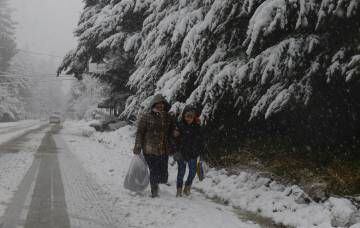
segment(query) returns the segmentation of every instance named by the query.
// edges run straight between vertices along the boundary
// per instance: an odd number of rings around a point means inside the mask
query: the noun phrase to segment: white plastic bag
[[[150,180],[148,167],[144,157],[141,153],[141,155],[135,155],[132,159],[128,172],[125,178],[124,184],[124,188],[136,192],[141,192],[145,190],[149,184]]]
[[[197,164],[197,175],[200,181],[203,181],[205,179],[206,173],[207,173],[209,168],[206,162],[200,159]]]

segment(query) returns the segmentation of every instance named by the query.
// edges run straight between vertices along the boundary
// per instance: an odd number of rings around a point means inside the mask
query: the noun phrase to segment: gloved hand
[[[142,154],[141,153],[141,148],[139,147],[134,147],[133,153],[136,155]]]
[[[179,161],[183,160],[183,156],[182,155],[180,152],[176,152],[173,156],[173,158],[175,161]]]

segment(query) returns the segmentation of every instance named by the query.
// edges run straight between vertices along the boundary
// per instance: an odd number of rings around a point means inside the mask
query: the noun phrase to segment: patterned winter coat
[[[150,105],[151,109],[149,112],[142,115],[139,120],[136,135],[136,139],[135,143],[134,152],[138,152],[142,150],[144,154],[153,155],[162,155],[171,153],[170,140],[171,135],[174,129],[174,121],[172,117],[167,113],[169,105],[164,97],[160,95],[156,95],[152,101]],[[156,113],[152,111],[154,105],[163,101],[167,107],[166,112],[162,113]]]

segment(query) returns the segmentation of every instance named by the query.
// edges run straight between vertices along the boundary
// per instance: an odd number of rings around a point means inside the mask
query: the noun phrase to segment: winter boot
[[[159,197],[159,186],[157,185],[152,185],[151,188],[151,196],[152,198]]]
[[[184,189],[184,191],[183,191],[186,196],[189,196],[191,193],[191,186],[185,186]]]
[[[182,188],[180,187],[181,188],[177,188],[177,190],[176,197],[182,197]]]

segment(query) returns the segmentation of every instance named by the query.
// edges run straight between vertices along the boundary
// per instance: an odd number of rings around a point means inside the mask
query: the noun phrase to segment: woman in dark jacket
[[[186,195],[190,195],[191,186],[196,175],[197,164],[197,160],[198,156],[202,153],[203,146],[203,142],[201,128],[200,124],[196,122],[196,111],[194,108],[187,106],[183,111],[182,117],[180,122],[178,122],[176,132],[175,130],[175,135],[177,142],[177,154],[176,159],[178,164],[177,187],[177,197],[181,197],[183,192]],[[187,164],[189,168],[189,172],[183,191],[183,180],[185,175],[186,169]]]
[[[150,170],[150,180],[152,197],[159,197],[159,183],[167,183],[168,179],[168,157],[171,152],[170,143],[171,134],[174,130],[174,123],[173,119],[168,112],[169,108],[169,105],[165,98],[161,95],[155,95],[150,105],[150,111],[142,115],[139,120],[136,135],[136,139],[134,149],[134,154],[138,154],[143,153]]]

